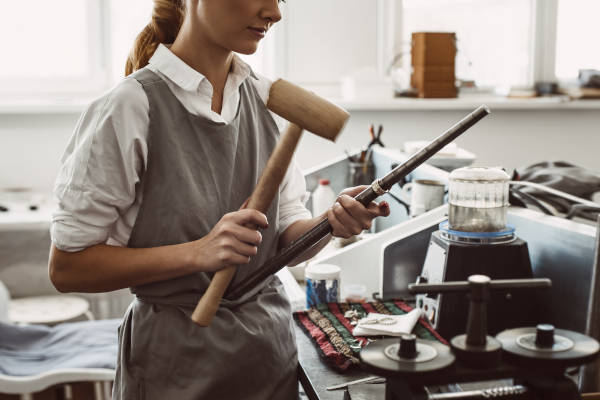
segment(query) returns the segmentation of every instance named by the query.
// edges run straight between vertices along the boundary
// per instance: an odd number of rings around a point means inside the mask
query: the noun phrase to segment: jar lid
[[[339,266],[331,264],[314,264],[307,267],[305,271],[305,275],[307,278],[319,280],[335,279],[339,279],[341,269]]]
[[[328,179],[320,179],[319,182],[320,185],[328,185],[330,184],[330,180]]]
[[[509,175],[501,169],[496,167],[463,167],[454,170],[450,173],[449,180],[479,181],[509,181],[510,179]]]

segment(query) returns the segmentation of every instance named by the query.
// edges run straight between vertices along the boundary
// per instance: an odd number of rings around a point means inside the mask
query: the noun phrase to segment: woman
[[[224,300],[210,327],[200,328],[190,321],[191,310],[209,284],[212,273],[228,265],[240,265],[231,287],[257,271],[264,261],[316,224],[324,215],[312,218],[302,204],[306,185],[295,163],[290,169],[275,200],[266,214],[241,207],[251,193],[278,138],[278,129],[265,106],[270,81],[256,76],[233,52],[252,54],[269,28],[281,18],[277,0],[155,0],[152,21],[138,37],[126,68],[128,77],[85,110],[63,157],[63,165],[54,190],[60,205],[53,218],[50,276],[59,291],[100,292],[130,287],[136,298],[127,311],[119,331],[119,360],[113,395],[117,399],[289,399],[297,397],[296,367],[297,363],[290,308],[278,278],[273,277],[240,299]],[[390,213],[386,202],[365,207],[351,198],[363,188],[351,188],[327,212],[335,236],[348,237],[368,228],[373,218]],[[260,229],[247,228],[251,223]]]

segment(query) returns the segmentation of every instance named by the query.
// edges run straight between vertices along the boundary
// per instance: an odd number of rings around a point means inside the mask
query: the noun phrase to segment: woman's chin
[[[254,41],[249,42],[241,43],[232,51],[243,54],[248,55],[255,53],[258,47],[258,42]]]

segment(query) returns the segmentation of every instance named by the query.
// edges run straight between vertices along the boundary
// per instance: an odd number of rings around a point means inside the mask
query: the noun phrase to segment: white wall
[[[360,68],[368,67],[385,72],[399,40],[397,23],[399,7],[395,0],[379,0],[372,2],[356,0],[329,0],[325,3],[319,0],[288,0],[283,20],[278,25],[281,35],[277,37],[275,72],[322,95],[339,96],[338,78]],[[600,171],[600,109],[579,110],[564,108],[560,109],[496,110],[492,108],[493,113],[458,139],[457,143],[477,155],[480,164],[500,165],[510,168],[527,165],[542,160],[564,160]],[[77,113],[41,114],[4,114],[0,108],[0,188],[27,187],[49,190],[58,171],[59,159],[78,118]],[[336,144],[305,134],[296,156],[302,168],[308,168],[341,154],[347,149],[363,146],[369,141],[367,126],[371,123],[384,124],[383,142],[389,147],[399,147],[405,141],[419,139],[432,139],[463,117],[468,112],[463,110],[399,111],[359,111],[352,111],[352,118]]]
[[[457,140],[458,145],[477,154],[479,164],[500,165],[510,168],[527,165],[542,160],[565,160],[600,172],[600,110],[496,110],[492,114],[477,124]],[[58,114],[12,115],[0,114],[0,188],[31,187],[43,190],[50,190],[58,170],[59,159],[78,118],[78,114]],[[434,138],[464,116],[466,111],[431,111],[353,111],[350,121],[336,143],[331,143],[306,133],[297,152],[297,158],[302,168],[308,168],[343,153],[343,150],[365,145],[369,141],[368,126],[371,122],[385,125],[381,140],[389,147],[398,147],[407,140]]]
[[[581,166],[600,171],[600,110],[501,110],[495,111],[492,107],[492,114],[485,118],[456,140],[458,144],[477,155],[479,164],[503,166],[510,169],[527,165],[544,160],[564,160]],[[433,139],[467,114],[467,111],[432,110],[426,111],[354,111],[347,126],[335,144],[304,134],[298,154],[299,163],[304,168],[312,166],[342,153],[344,148],[364,146],[369,140],[368,125],[373,122],[385,125],[381,139],[387,147],[400,147],[405,141]]]

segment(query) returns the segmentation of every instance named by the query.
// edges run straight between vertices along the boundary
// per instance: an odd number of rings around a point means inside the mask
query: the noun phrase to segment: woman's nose
[[[268,0],[265,5],[261,10],[260,17],[269,21],[273,24],[281,20],[282,16],[279,7],[279,0]]]

